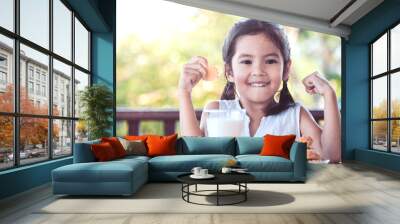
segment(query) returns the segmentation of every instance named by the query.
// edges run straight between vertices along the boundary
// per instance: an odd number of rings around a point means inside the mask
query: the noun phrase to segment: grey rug
[[[59,196],[49,203],[39,208],[35,213],[56,213],[91,214],[106,213],[110,214],[141,213],[360,213],[359,205],[346,201],[322,187],[316,184],[290,184],[274,183],[270,184],[262,183],[248,184],[249,189],[247,201],[236,205],[218,206],[208,206],[191,204],[182,200],[181,195],[181,185],[177,183],[149,183],[144,186],[134,195],[130,197],[95,197]],[[198,196],[194,196],[190,198],[193,202],[212,204],[216,202],[215,197],[213,196],[202,197]],[[201,185],[198,190],[209,190],[216,189],[214,185]],[[238,199],[235,195],[231,197],[224,197],[222,203],[228,203]],[[234,188],[234,186],[225,186],[224,190]]]

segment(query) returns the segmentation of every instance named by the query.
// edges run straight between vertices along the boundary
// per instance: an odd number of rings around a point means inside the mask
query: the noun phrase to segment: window
[[[34,85],[32,81],[29,81],[28,84],[28,90],[29,94],[33,94],[34,92]]]
[[[53,138],[54,151],[53,149],[53,157],[59,157],[72,154],[71,153],[72,135],[72,124],[71,120],[64,120],[57,119],[53,120],[53,136],[57,136]]]
[[[20,32],[22,36],[43,47],[47,49],[49,48],[49,13],[45,13],[49,11],[49,0],[34,0],[36,1],[28,0],[20,0]]]
[[[86,132],[85,126],[75,127],[79,123],[79,113],[74,114],[78,91],[76,88],[89,85],[91,73],[90,68],[90,32],[85,24],[65,1],[59,0],[0,0],[0,26],[5,29],[0,29],[0,83],[7,83],[7,88],[2,89],[0,84],[0,122],[2,130],[0,134],[0,170],[8,169],[61,157],[72,155],[76,132],[85,140]],[[19,86],[15,88],[15,76],[18,80]],[[18,128],[18,132],[14,134],[14,126]],[[13,59],[19,57],[19,62]],[[20,22],[14,24],[14,20]],[[19,91],[17,95],[14,91]]]
[[[76,70],[75,73],[75,112],[75,116],[78,117],[80,116],[81,111],[79,106],[80,98],[79,100],[80,94],[80,92],[84,90],[87,85],[88,87],[89,83],[89,75],[80,71]]]
[[[75,41],[76,39],[75,46],[75,60],[77,64],[86,69],[90,68],[89,67],[89,33],[79,20],[75,18]]]
[[[40,84],[36,84],[36,95],[40,95]]]
[[[44,73],[43,72],[41,76],[42,78],[42,82],[46,82],[46,74]]]
[[[5,85],[7,84],[7,74],[5,72],[1,71],[0,72],[0,84]]]
[[[5,116],[0,114],[0,121],[2,132],[0,132],[1,133],[7,133],[7,135],[2,136],[2,138],[0,142],[0,147],[1,149],[0,154],[2,158],[2,160],[0,160],[0,169],[4,169],[11,168],[14,166],[14,143],[13,138],[14,140],[14,131],[13,133],[14,126],[13,117],[11,116]]]
[[[400,41],[399,43],[400,37],[400,25],[398,25],[390,31],[391,39],[390,47],[391,49],[390,53],[391,63],[391,69],[395,69],[400,67]]]
[[[0,8],[2,9],[0,15],[0,26],[11,31],[14,31],[14,25],[13,21],[14,13],[14,0],[1,0],[0,3]]]
[[[7,56],[2,54],[0,54],[0,67],[6,68],[7,66]]]
[[[29,79],[32,80],[34,79],[34,75],[33,68],[32,66],[29,66],[29,72],[28,70]]]
[[[3,92],[4,91],[6,90],[4,89],[7,83],[7,62],[7,56],[3,54],[0,53],[0,84],[2,88]]]
[[[54,40],[54,52],[59,55],[71,61],[71,55],[72,41],[71,43],[72,35],[72,25],[71,21],[72,17],[72,12],[59,0],[53,0],[53,5],[54,9],[53,14],[54,18],[53,19],[54,27],[53,32]]]
[[[53,112],[54,115],[58,115],[59,114],[58,111],[58,106],[57,108],[58,104],[58,90],[56,89],[54,90],[53,99],[53,109],[54,107]]]
[[[400,153],[400,93],[398,89],[400,82],[400,23],[388,30],[374,41],[370,44],[371,60],[371,76],[370,74],[371,89],[370,93],[371,97],[371,114],[370,118],[371,124],[371,149],[395,153]]]
[[[20,134],[19,139],[20,145],[19,149],[20,164],[23,165],[31,163],[35,161],[36,162],[46,160],[49,158],[48,147],[48,139],[47,135],[48,125],[48,119],[41,118],[25,117],[20,117]],[[36,133],[35,139],[31,139],[32,133]],[[38,100],[35,104],[41,104]]]
[[[53,87],[55,95],[54,96],[55,100],[54,100],[53,104],[58,104],[59,102],[58,101],[59,93],[61,94],[60,99],[63,104],[64,102],[64,95],[71,95],[72,93],[70,89],[65,89],[64,85],[67,83],[72,84],[72,70],[71,66],[69,66],[55,59],[54,58],[53,63],[54,66],[53,73],[54,80]],[[72,108],[68,108],[66,109],[66,113],[65,115],[69,117],[72,116]],[[67,100],[68,104],[72,104],[72,98],[68,99]],[[60,112],[58,108],[57,111],[53,110],[53,114],[61,113]]]
[[[13,77],[14,75],[12,63],[13,62],[12,58],[14,57],[14,43],[12,39],[0,33],[0,117],[2,112],[6,112],[11,113],[14,111],[14,88]],[[2,12],[0,14],[0,21],[3,19],[3,8],[2,8],[4,1],[0,1],[0,7]],[[5,147],[0,140],[0,152],[3,147]],[[11,128],[6,130],[11,132]],[[1,168],[1,159],[0,161],[0,170]],[[0,22],[0,26],[2,25]]]
[[[38,69],[36,69],[36,80],[39,81],[40,81],[40,70]]]
[[[46,86],[42,85],[42,96],[45,97],[46,97]]]

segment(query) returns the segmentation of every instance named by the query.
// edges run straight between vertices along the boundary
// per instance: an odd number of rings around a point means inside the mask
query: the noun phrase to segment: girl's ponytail
[[[280,113],[280,112],[285,110],[289,107],[294,105],[295,103],[293,98],[291,95],[289,90],[287,86],[287,80],[284,80],[283,83],[282,89],[279,94],[279,101],[267,111],[266,112],[267,115],[272,115]]]
[[[232,82],[230,82],[228,81],[225,86],[220,99],[223,100],[234,100],[235,98],[235,84]]]

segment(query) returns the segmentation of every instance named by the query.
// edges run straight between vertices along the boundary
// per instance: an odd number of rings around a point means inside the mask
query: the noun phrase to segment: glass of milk
[[[232,109],[230,110],[204,110],[203,113],[206,113],[206,136],[211,137],[234,137],[241,136],[242,134],[245,122],[245,117],[246,113],[244,109]]]

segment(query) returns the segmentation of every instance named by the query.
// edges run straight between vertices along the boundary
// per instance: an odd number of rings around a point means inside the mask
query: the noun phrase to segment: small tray
[[[246,170],[232,170],[231,174],[232,173],[246,174],[250,173]]]
[[[197,179],[210,179],[216,177],[214,175],[210,174],[202,176],[198,175],[196,175],[192,174],[191,176],[190,174],[190,178]]]

